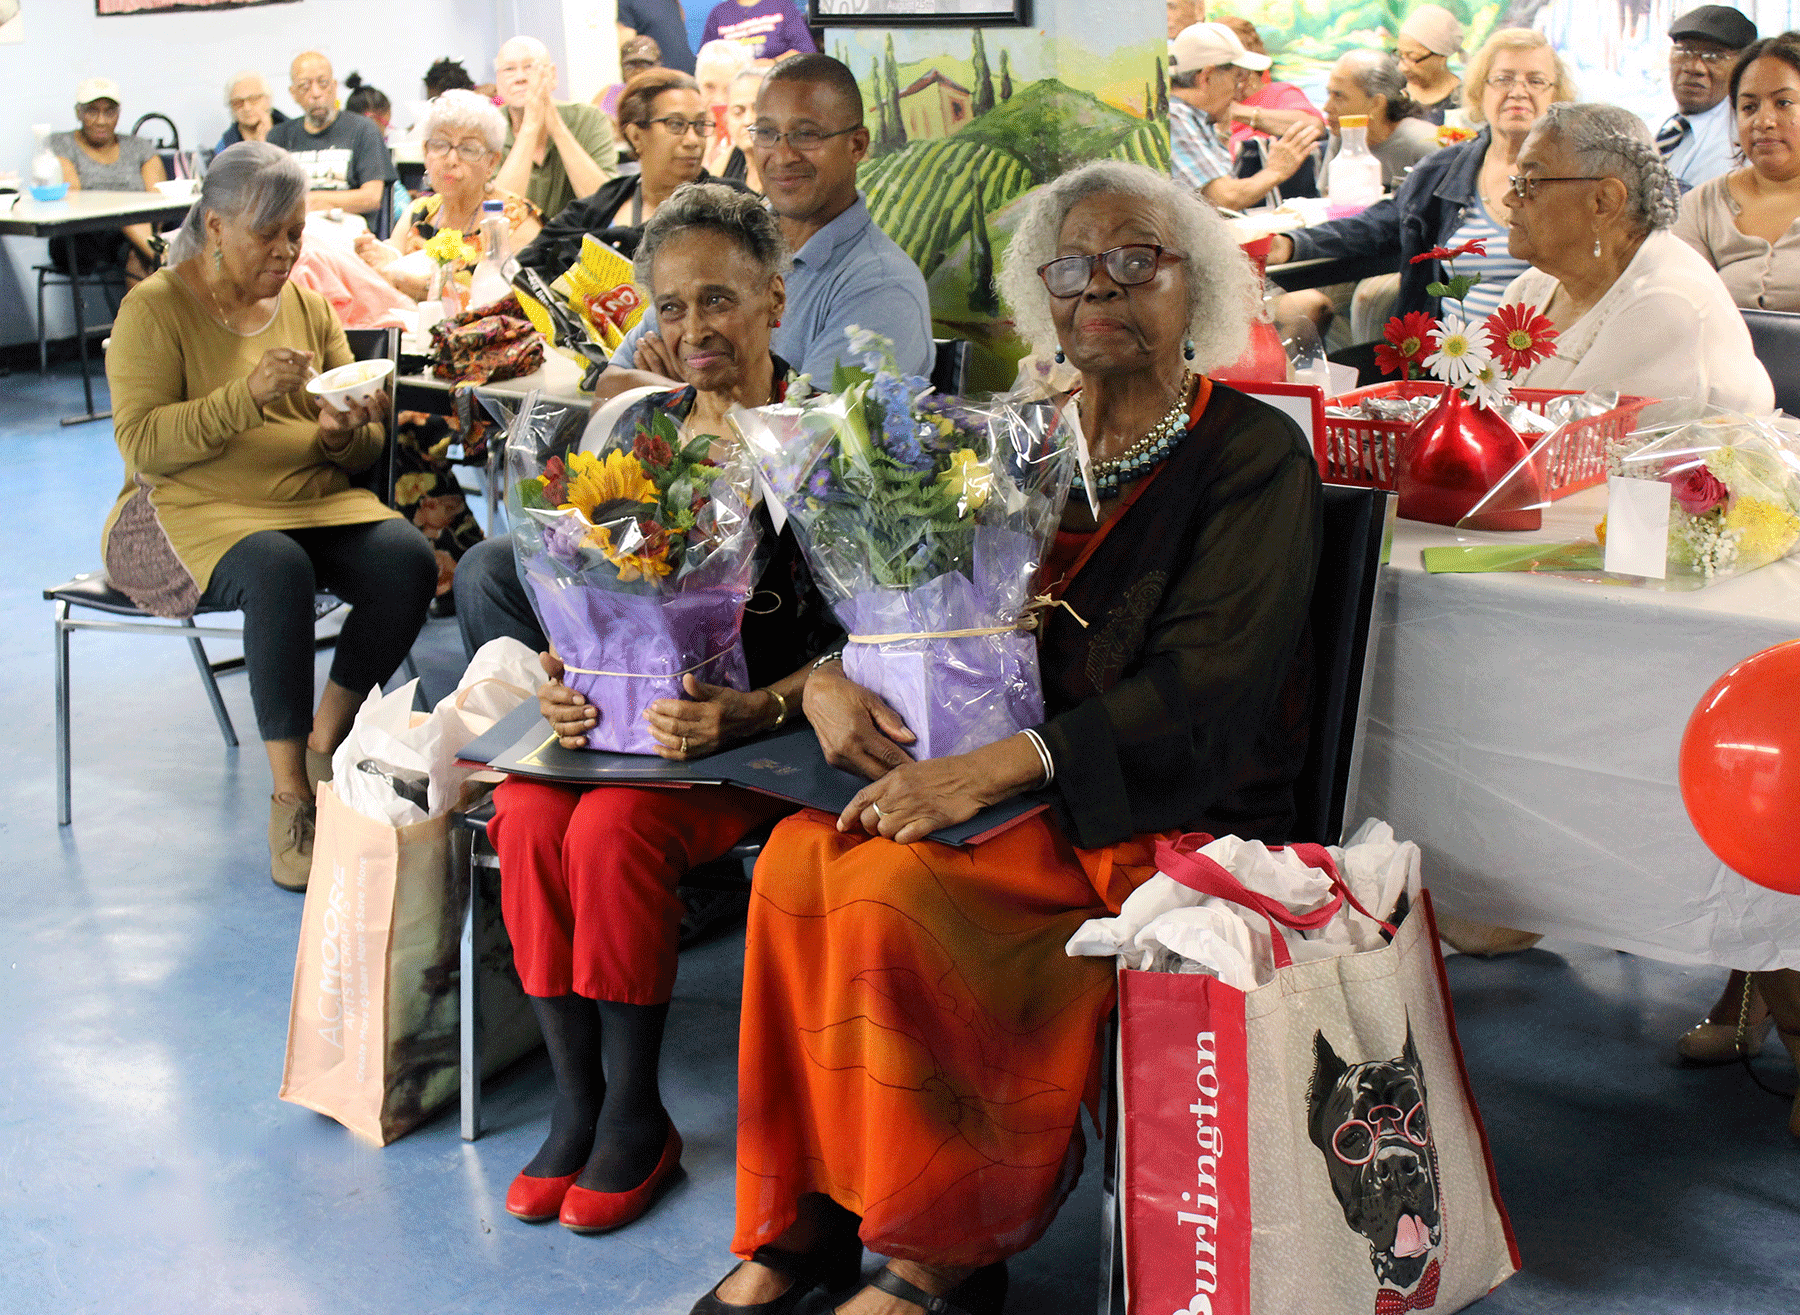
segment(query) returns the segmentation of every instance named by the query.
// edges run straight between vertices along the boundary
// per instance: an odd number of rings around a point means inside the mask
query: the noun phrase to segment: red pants
[[[680,877],[690,868],[719,858],[755,827],[792,810],[788,803],[730,786],[666,789],[607,786],[584,788],[510,776],[495,792],[495,814],[487,830],[501,862],[503,914],[525,993],[542,998],[570,994],[628,1004],[662,1004],[671,998],[676,972],[679,929],[683,908],[675,893]]]

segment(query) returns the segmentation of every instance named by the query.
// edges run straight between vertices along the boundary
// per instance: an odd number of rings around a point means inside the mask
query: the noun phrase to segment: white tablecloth
[[[1378,601],[1361,773],[1351,819],[1380,816],[1425,849],[1425,878],[1441,908],[1479,920],[1683,962],[1751,969],[1800,968],[1800,899],[1749,883],[1714,860],[1688,821],[1676,781],[1679,740],[1698,698],[1732,664],[1770,645],[1800,637],[1800,560],[1791,559],[1689,594],[1594,584],[1523,574],[1426,574],[1419,549],[1436,544],[1554,542],[1584,538],[1605,510],[1603,487],[1567,498],[1547,512],[1543,533],[1471,534],[1400,520]]]

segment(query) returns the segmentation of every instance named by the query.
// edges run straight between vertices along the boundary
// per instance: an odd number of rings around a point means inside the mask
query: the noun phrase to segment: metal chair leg
[[[459,1004],[460,1010],[460,1075],[461,1139],[474,1142],[481,1134],[481,1092],[482,1066],[479,1027],[480,1000],[478,927],[479,893],[479,874],[473,863],[474,834],[465,826],[452,826],[450,847],[453,887],[464,894],[464,917],[460,946]]]
[[[215,675],[200,639],[192,638],[189,643],[218,726],[227,747],[236,748],[239,744],[233,724],[217,684]],[[196,623],[190,618],[185,618],[181,624],[192,629]]]
[[[1104,1030],[1100,1091],[1100,1129],[1102,1145],[1101,1186],[1101,1225],[1100,1277],[1097,1307],[1098,1315],[1123,1315],[1125,1309],[1124,1252],[1122,1232],[1122,1213],[1118,1196],[1122,1163],[1119,1120],[1119,1079],[1118,1066],[1119,1014],[1115,1006]]]
[[[71,772],[69,634],[66,624],[70,606],[60,598],[55,605],[54,634],[56,752],[56,780],[59,827],[71,824],[72,805],[71,792]]]
[[[37,273],[37,288],[36,295],[39,355],[40,359],[40,377],[47,376],[47,326],[44,315],[44,290],[49,270],[39,269]]]

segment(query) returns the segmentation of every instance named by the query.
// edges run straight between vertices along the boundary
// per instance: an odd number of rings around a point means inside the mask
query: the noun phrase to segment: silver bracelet
[[[1055,776],[1055,768],[1053,759],[1041,735],[1034,729],[1025,729],[1019,733],[1025,736],[1036,750],[1043,768],[1044,776],[1038,788],[1042,788],[1052,783]]]
[[[809,668],[809,673],[817,670],[831,661],[842,661],[844,650],[840,649],[825,654],[816,659]]]

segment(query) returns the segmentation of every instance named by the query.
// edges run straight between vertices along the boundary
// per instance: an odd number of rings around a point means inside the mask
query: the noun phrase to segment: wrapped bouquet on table
[[[1419,849],[1371,820],[1343,848],[1302,845],[1274,849],[1235,837],[1190,836],[1158,845],[1159,873],[1130,895],[1118,916],[1085,923],[1067,945],[1069,954],[1115,955],[1119,964],[1120,1199],[1129,1315],[1269,1315],[1302,1310],[1320,1315],[1454,1311],[1479,1299],[1518,1269],[1518,1258],[1460,1056],[1428,895],[1420,887]]]
[[[770,499],[793,521],[813,574],[850,637],[844,656],[846,676],[883,696],[917,736],[916,758],[965,753],[1043,721],[1043,700],[1033,634],[1032,585],[1068,492],[1075,459],[1056,410],[1046,402],[972,401],[934,394],[926,380],[901,374],[885,339],[852,329],[852,345],[869,369],[838,371],[832,393],[731,415],[761,471]]]
[[[511,419],[507,446],[509,517],[517,529],[518,564],[543,629],[565,664],[565,682],[600,710],[590,748],[652,754],[657,746],[641,714],[656,699],[681,697],[683,676],[742,690],[749,684],[739,629],[756,574],[757,533],[750,509],[753,475],[747,460],[711,435],[689,437],[667,412],[644,399],[625,407],[608,433],[588,432],[577,450],[568,450],[568,408],[531,397]]]

